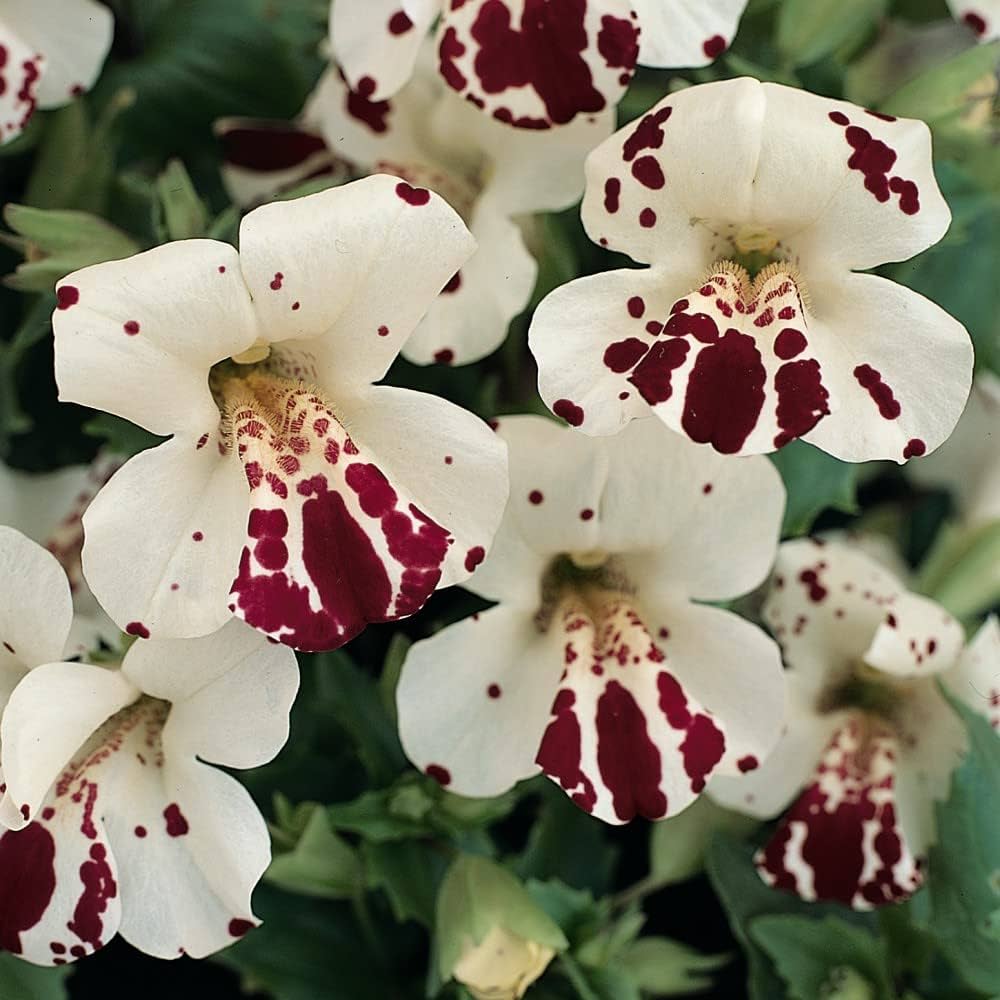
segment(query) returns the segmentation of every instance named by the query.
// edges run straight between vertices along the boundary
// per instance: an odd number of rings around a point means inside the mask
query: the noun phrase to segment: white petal
[[[705,66],[715,59],[730,45],[748,0],[714,0],[708,4],[695,0],[633,0],[633,6],[638,14],[641,28],[639,63],[645,66],[672,68]]]
[[[404,358],[419,364],[438,363],[459,364],[471,363],[493,352],[505,339],[510,321],[527,306],[535,283],[537,265],[525,245],[520,228],[489,199],[483,197],[476,203],[469,221],[470,230],[479,247],[442,291],[403,348]]]
[[[85,465],[68,466],[49,473],[26,473],[0,464],[0,524],[15,528],[42,545],[47,541],[56,527],[76,505],[76,500],[88,484],[90,467]]]
[[[243,769],[258,766],[272,759],[288,739],[288,715],[298,687],[298,673],[294,653],[286,647],[272,643],[240,621],[232,621],[213,634],[195,639],[156,640],[132,644],[122,665],[122,673],[146,693],[173,703],[164,738],[167,743],[205,761]]]
[[[445,559],[439,588],[463,581],[483,559],[498,528],[508,496],[507,450],[502,441],[476,416],[440,398],[409,390],[385,386],[374,388],[344,405],[345,416],[359,447],[371,453],[388,479],[403,488],[432,520],[445,527],[454,540]]]
[[[928,675],[948,670],[955,665],[964,644],[964,632],[961,625],[938,604],[920,595],[906,593],[901,595],[892,603],[890,611],[878,626],[869,646],[863,655],[866,663],[884,672],[901,677]]]
[[[446,628],[429,639],[417,643],[409,650],[397,690],[401,742],[410,760],[458,794],[477,796],[499,795],[520,780],[539,773],[535,759],[564,664],[558,634],[541,635],[531,613],[517,608],[497,607]]]
[[[263,333],[269,341],[304,340],[315,356],[321,384],[336,397],[339,391],[357,391],[361,382],[379,380],[440,289],[472,254],[476,244],[457,214],[438,196],[390,176],[378,175],[299,199],[265,205],[245,216],[240,229],[241,262]]]
[[[49,663],[32,670],[13,691],[0,722],[0,759],[7,788],[0,806],[0,823],[17,830],[35,816],[50,787],[79,749],[108,718],[135,700],[140,693],[119,671],[78,663]]]
[[[955,18],[964,22],[976,36],[980,43],[986,43],[992,41],[1000,35],[1000,4],[995,0],[946,0],[949,8]]]
[[[200,433],[218,422],[218,412],[209,390],[207,374],[213,364],[247,348],[258,338],[250,298],[240,273],[237,253],[230,245],[208,240],[187,240],[163,245],[123,261],[97,264],[67,276],[57,287],[59,305],[53,315],[56,375],[62,399],[112,412],[161,435],[185,428]]]
[[[45,64],[38,90],[39,106],[43,108],[55,107],[68,103],[76,95],[91,88],[98,76],[112,43],[114,23],[111,11],[94,0],[8,0],[4,5],[3,17],[20,38],[45,56]]]
[[[367,97],[378,100],[391,96],[406,82],[412,72],[419,48],[439,8],[438,4],[411,4],[404,12],[402,0],[340,0],[332,6],[330,17],[331,49],[354,90],[367,91]]]
[[[0,576],[5,582],[0,594],[0,673],[15,682],[20,672],[61,658],[72,621],[72,604],[69,586],[64,572],[55,558],[40,546],[12,528],[0,526]]]
[[[995,729],[1000,729],[1000,624],[995,616],[991,615],[980,627],[952,670],[945,673],[941,679],[947,688],[970,707],[986,717]]]
[[[228,593],[239,562],[249,506],[248,491],[239,461],[218,451],[218,410],[214,421],[200,426],[201,437],[176,437],[129,460],[96,497],[84,517],[86,536],[83,559],[86,576],[97,598],[122,629],[141,636],[192,636],[214,631],[229,619]]]
[[[638,52],[638,31],[629,6],[622,0],[592,0],[588,3],[537,6],[522,0],[497,0],[489,4],[451,4],[444,9],[438,32],[441,72],[447,84],[490,116],[519,128],[538,129],[566,125],[578,115],[598,113],[618,102],[632,77]]]
[[[803,438],[843,461],[855,462],[890,458],[900,463],[933,451],[949,436],[961,416],[972,382],[973,348],[964,327],[935,304],[907,288],[873,275],[853,274],[826,285],[809,285],[813,300],[813,342],[821,352],[822,375],[837,406]]]
[[[6,52],[4,71],[5,86],[0,96],[0,143],[6,143],[17,137],[26,126],[36,109],[38,92],[46,63],[44,55],[32,44],[18,34],[5,9],[3,18],[0,22],[0,32]]]

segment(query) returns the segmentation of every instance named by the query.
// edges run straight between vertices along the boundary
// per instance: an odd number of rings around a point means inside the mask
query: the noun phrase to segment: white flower
[[[376,103],[394,95],[411,76],[422,41],[436,18],[437,70],[449,86],[477,108],[503,123],[533,130],[565,125],[581,114],[594,114],[613,107],[621,99],[638,63],[647,66],[691,67],[707,65],[729,46],[747,0],[513,0],[335,0],[330,13],[331,48],[351,88]]]
[[[0,856],[5,874],[0,893],[3,916],[0,946],[36,964],[61,964],[97,950],[118,933],[136,947],[157,957],[204,956],[225,946],[255,925],[249,896],[270,860],[267,825],[241,784],[203,761],[236,768],[254,767],[272,759],[288,737],[288,713],[299,682],[294,654],[235,621],[208,638],[134,643],[118,668],[60,661],[72,615],[69,586],[55,558],[11,528],[0,528],[0,576],[8,583],[0,595],[0,761],[2,777]]]
[[[114,456],[100,456],[89,466],[74,466],[43,474],[29,474],[0,465],[0,523],[19,530],[54,554],[65,572],[73,595],[73,623],[63,657],[83,655],[103,642],[114,647],[122,635],[96,602],[82,574],[81,559],[83,540],[82,516],[93,497],[121,463]]]
[[[62,106],[92,86],[97,78],[111,45],[113,34],[113,18],[110,10],[94,0],[0,0],[0,144],[10,141],[20,134],[37,108],[47,109]]]
[[[393,177],[377,176],[298,200],[265,205],[244,218],[240,232],[241,251],[208,239],[166,244],[130,259],[87,267],[60,282],[55,316],[56,372],[62,398],[107,410],[172,439],[131,459],[98,495],[85,515],[84,571],[96,596],[114,620],[132,634],[186,637],[212,632],[235,614],[274,638],[303,649],[333,648],[373,621],[392,620],[416,612],[435,588],[463,580],[486,554],[507,497],[504,447],[478,418],[439,398],[390,386],[374,386],[441,287],[471,254],[475,244],[454,212],[435,195]]]
[[[911,593],[879,564],[852,546],[798,539],[782,545],[764,615],[783,647],[789,686],[788,726],[777,748],[754,775],[713,780],[709,794],[723,804],[760,817],[771,817],[792,803],[771,840],[756,857],[764,881],[810,900],[834,900],[861,910],[906,898],[922,884],[922,861],[934,836],[933,803],[947,797],[950,776],[966,743],[961,724],[937,689],[938,677],[960,698],[1000,726],[1000,630],[995,619],[988,621],[965,651],[963,629],[946,611],[927,598]]]
[[[961,413],[972,379],[972,345],[962,326],[934,304],[898,284],[856,271],[909,257],[942,238],[951,216],[933,178],[929,130],[920,122],[890,119],[834,99],[747,78],[695,86],[671,96],[595,150],[588,160],[582,218],[591,238],[651,266],[587,276],[556,289],[536,310],[530,335],[542,396],[554,411],[590,434],[613,434],[632,419],[652,412],[673,429],[729,455],[769,452],[799,436],[846,462],[888,457],[899,462],[934,450],[949,434]],[[759,271],[753,281],[740,261]]]
[[[926,485],[946,487],[954,493],[960,515],[969,526],[976,527],[1000,518],[1000,378],[987,370],[977,375],[965,410],[954,432],[945,444],[931,456],[908,466],[908,473],[918,482]]]
[[[756,766],[778,739],[783,712],[783,679],[777,647],[761,631],[728,611],[693,603],[726,599],[746,592],[763,579],[774,556],[784,493],[774,468],[763,458],[733,461],[685,442],[652,420],[635,423],[614,441],[590,439],[537,416],[504,417],[498,428],[511,454],[511,499],[493,552],[466,586],[499,605],[412,646],[398,688],[400,735],[409,758],[455,793],[492,797],[541,770],[559,783],[579,806],[610,823],[674,815],[694,800],[713,773],[737,774]]]
[[[955,18],[960,20],[972,30],[980,43],[990,42],[1000,36],[1000,0],[947,0],[948,6]]]

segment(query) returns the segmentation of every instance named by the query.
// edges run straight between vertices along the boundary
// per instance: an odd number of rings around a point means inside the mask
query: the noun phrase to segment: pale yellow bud
[[[465,985],[477,1000],[521,1000],[530,985],[540,977],[554,956],[554,949],[523,938],[499,926],[494,926],[477,946],[469,941],[453,971],[454,978]]]

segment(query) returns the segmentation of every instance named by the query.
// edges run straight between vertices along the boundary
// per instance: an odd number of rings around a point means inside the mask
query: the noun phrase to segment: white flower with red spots
[[[852,105],[783,86],[740,79],[695,86],[671,96],[595,150],[589,158],[582,218],[591,238],[650,266],[586,276],[554,290],[536,310],[530,335],[542,396],[555,412],[591,435],[613,434],[634,418],[653,413],[674,430],[727,454],[765,453],[800,437],[847,462],[889,457],[899,462],[934,450],[952,431],[968,395],[972,373],[972,345],[962,325],[922,296],[880,277],[854,272],[911,256],[942,238],[951,216],[933,177],[929,131],[922,122],[885,118]]]
[[[91,466],[74,466],[43,474],[27,474],[0,464],[0,524],[14,528],[43,545],[55,555],[66,574],[73,597],[74,616],[67,647],[62,653],[66,657],[81,655],[97,647],[102,641],[112,647],[118,644],[121,634],[96,602],[82,574],[81,557],[83,542],[82,516],[93,497],[121,463],[113,456],[98,457]]]
[[[91,87],[97,78],[111,45],[114,25],[111,10],[94,0],[0,0],[0,145],[20,135],[37,108],[47,109],[62,106]]]
[[[244,218],[240,232],[240,250],[208,239],[169,243],[129,259],[87,267],[60,282],[54,320],[57,376],[61,397],[111,412],[171,439],[131,459],[96,497],[84,517],[83,569],[96,596],[119,626],[142,637],[188,637],[213,632],[235,614],[264,633],[300,649],[324,649],[341,645],[371,622],[398,619],[419,609],[435,588],[463,580],[482,559],[500,520],[507,493],[505,447],[477,417],[437,397],[372,383],[380,379],[442,286],[473,252],[474,242],[459,218],[439,197],[394,177],[376,176],[299,200],[265,205]]]
[[[7,584],[0,597],[0,793],[0,866],[0,947],[37,964],[61,964],[94,952],[118,933],[140,950],[161,958],[202,957],[226,946],[256,924],[249,897],[271,858],[267,824],[239,782],[205,762],[236,768],[255,767],[273,758],[288,737],[288,713],[299,683],[294,654],[234,620],[215,635],[198,639],[137,641],[117,667],[60,661],[73,616],[69,586],[55,557],[11,528],[0,528],[0,576]]]
[[[360,173],[385,172],[436,191],[463,216],[479,248],[449,280],[403,348],[403,356],[417,363],[465,364],[479,359],[495,350],[503,342],[510,321],[528,305],[538,269],[514,217],[566,208],[580,197],[583,190],[583,162],[587,153],[614,129],[613,111],[581,119],[557,133],[517,132],[482,116],[446,88],[429,60],[421,60],[414,78],[391,100],[373,102],[349,90],[341,73],[331,70],[324,76],[303,114],[304,122],[325,134],[328,145]],[[225,152],[233,146],[244,164],[272,156],[274,129],[251,131],[253,123],[236,120],[219,124]],[[235,188],[260,190],[247,183],[246,165],[237,170]],[[293,141],[295,148],[309,149],[308,133],[300,132]],[[245,156],[255,133],[261,157]]]
[[[908,472],[919,483],[947,488],[953,493],[960,516],[967,525],[977,527],[1000,519],[1000,378],[987,370],[977,375],[965,410],[953,434],[941,448],[927,459],[909,464]]]
[[[736,462],[692,446],[653,420],[638,422],[613,441],[591,439],[536,416],[502,418],[498,432],[511,449],[511,498],[494,550],[466,586],[499,605],[411,647],[397,693],[401,741],[412,761],[455,793],[490,797],[541,771],[559,783],[578,805],[609,823],[673,815],[694,801],[712,774],[737,774],[756,767],[778,739],[784,708],[784,683],[777,646],[758,629],[728,611],[693,602],[725,600],[748,591],[765,577],[774,555],[785,494],[773,467],[761,457]]]
[[[423,38],[438,17],[435,39],[438,72],[446,84],[479,110],[507,125],[534,130],[566,125],[579,115],[591,115],[613,108],[622,97],[638,64],[659,67],[694,67],[708,65],[730,45],[747,0],[421,0],[335,0],[330,15],[331,47],[352,89],[376,103],[394,95],[412,75]]]
[[[911,592],[881,565],[850,545],[797,539],[782,546],[763,614],[783,647],[789,686],[788,725],[777,748],[753,775],[713,780],[709,793],[724,805],[767,818],[789,807],[769,843],[757,854],[756,865],[765,882],[810,900],[829,900],[864,910],[906,898],[921,885],[923,860],[934,837],[933,802],[947,798],[950,777],[965,744],[962,724],[939,692],[937,680],[1000,726],[1000,627],[991,618],[965,650],[963,628],[939,605]]]
[[[1000,36],[1000,2],[996,0],[947,0],[948,6],[955,18],[967,25],[981,43],[989,42]]]

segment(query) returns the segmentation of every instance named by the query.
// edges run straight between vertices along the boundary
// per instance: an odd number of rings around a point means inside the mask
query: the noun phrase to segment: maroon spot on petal
[[[706,495],[710,494],[713,489],[713,483],[705,483],[702,488],[702,493]]]
[[[0,871],[4,872],[0,884],[0,948],[19,955],[22,951],[21,934],[38,924],[52,900],[56,884],[54,864],[55,854],[55,843],[52,836],[46,828],[36,823],[16,832],[6,831],[0,838]]]
[[[396,35],[400,35],[409,31],[413,26],[413,22],[403,10],[397,10],[390,18],[388,22],[388,29],[391,34]]]
[[[896,116],[869,109],[865,109],[866,113],[876,118],[886,122],[894,122],[898,120]]]
[[[107,908],[109,900],[117,897],[117,885],[107,858],[107,852],[103,843],[95,843],[90,846],[89,859],[80,866],[79,875],[84,888],[74,910],[73,920],[67,923],[67,928],[94,950],[102,946],[103,923],[102,916]],[[77,955],[71,947],[71,954]]]
[[[594,513],[593,509],[589,508],[585,508],[580,511],[580,519],[584,521],[589,521],[594,517]]]
[[[603,356],[603,362],[608,369],[616,373],[623,373],[631,370],[646,353],[649,349],[648,345],[638,338],[630,337],[625,340],[611,344],[606,349]]]
[[[887,625],[892,628],[897,628],[897,620],[895,616],[891,613],[887,615],[886,622]]]
[[[542,503],[544,499],[544,495],[540,490],[535,489],[529,492],[528,498],[529,502],[534,505],[538,505]]]
[[[320,135],[304,131],[292,125],[270,121],[265,124],[248,127],[230,129],[219,135],[223,161],[230,165],[262,173],[284,171],[302,164],[311,158],[327,150],[326,143]],[[226,267],[222,264],[218,268],[219,273],[225,273]]]
[[[652,156],[647,155],[638,158],[632,163],[631,170],[634,177],[644,186],[653,190],[659,190],[665,186],[665,177],[658,161]]]
[[[193,541],[198,542],[202,541],[204,537],[203,533],[200,531],[196,531],[192,533],[192,537]]]
[[[54,808],[49,806],[44,808],[40,817],[44,820],[50,820],[54,816],[55,812]]]
[[[376,88],[376,82],[371,76],[365,76],[358,80],[357,90],[348,90],[345,105],[347,113],[353,118],[365,125],[378,135],[387,131],[389,127],[386,118],[392,110],[390,100],[372,101],[371,97]]]
[[[617,178],[607,178],[604,187],[604,208],[610,214],[615,214],[618,210],[620,206],[620,201],[621,181]]]
[[[776,337],[773,345],[774,355],[783,360],[790,360],[805,350],[807,343],[806,339],[800,331],[792,328],[785,328]]]
[[[123,329],[126,334],[130,336],[136,336],[140,331],[140,324],[134,320],[128,320],[123,325]]]
[[[664,402],[672,396],[671,373],[683,364],[687,356],[690,344],[684,339],[672,339],[654,344],[629,377],[628,381],[635,386],[644,400],[652,406]]]
[[[146,828],[141,825],[137,825],[134,829],[134,834],[136,837],[141,839],[146,837],[148,832]]]
[[[877,406],[882,417],[887,420],[893,420],[899,417],[901,412],[901,406],[895,398],[891,388],[884,382],[880,373],[866,363],[854,368],[853,375],[858,382],[869,394]]]
[[[226,272],[226,266],[224,265],[219,265],[217,269],[218,273],[222,274]]]
[[[444,462],[447,466],[453,464],[453,457],[450,455],[446,455],[444,458]]]
[[[395,187],[395,191],[398,197],[408,204],[416,207],[423,206],[429,203],[430,199],[430,193],[426,188],[414,187],[404,181],[400,181]]]
[[[379,325],[377,332],[380,337],[388,336],[390,332],[389,328],[385,325]]]
[[[776,374],[774,382],[777,395],[776,420],[780,431],[774,440],[775,447],[780,448],[811,430],[822,417],[829,414],[829,393],[823,384],[819,363],[815,360],[801,360],[783,364]]]
[[[647,207],[642,209],[639,215],[639,223],[642,228],[651,228],[655,226],[657,219],[656,212],[651,208]]]
[[[17,655],[14,648],[9,642],[4,641],[2,644],[7,651],[13,655]]]
[[[849,124],[849,120],[846,115],[838,111],[832,111],[828,116],[831,121],[840,126],[846,126]]]
[[[66,310],[78,303],[80,298],[80,293],[77,287],[70,285],[62,285],[56,290],[57,298],[57,308],[60,310]]]
[[[623,68],[629,71],[633,70],[637,61],[639,50],[639,29],[629,21],[604,14],[601,21],[601,27],[598,33],[597,44],[598,50],[609,68]],[[622,75],[618,81],[623,85],[628,83],[631,72]]]
[[[301,305],[300,301],[294,301],[291,306],[292,311],[297,311],[300,309]]]
[[[758,422],[765,398],[763,389],[767,376],[753,338],[730,328],[718,342],[701,350],[690,373],[682,417],[682,426],[690,438],[699,443],[710,443],[719,453],[732,454],[740,450]]]
[[[737,760],[737,766],[741,773],[747,773],[756,769],[759,765],[758,759],[753,755],[747,755]]]
[[[664,135],[663,125],[669,119],[673,108],[665,107],[645,115],[623,144],[623,157],[627,162],[631,162],[639,152],[645,149],[657,149],[662,146]]]
[[[815,569],[805,569],[800,573],[798,578],[807,590],[810,601],[814,603],[822,603],[828,593],[827,588],[823,586],[819,578],[818,572],[819,568]]]
[[[571,690],[560,690],[557,695],[552,706],[552,715],[536,756],[536,762],[549,777],[556,780],[576,804],[588,812],[592,812],[597,798],[593,784],[581,769],[581,731],[579,722],[574,711],[575,695]]]
[[[136,621],[127,624],[125,630],[127,634],[133,635],[147,640],[150,636],[150,633],[148,629],[143,623]]]
[[[22,804],[19,810],[23,819],[28,820],[30,816],[30,806],[27,804]]]
[[[467,82],[466,78],[457,65],[455,60],[461,57],[466,52],[466,46],[459,40],[455,27],[448,27],[442,35],[438,50],[439,62],[439,72],[449,86],[458,91],[464,90]]]
[[[444,348],[435,352],[433,358],[436,363],[444,365],[451,365],[454,360],[454,351],[449,348]]]
[[[630,316],[634,318],[641,318],[645,310],[645,303],[641,296],[631,296],[627,302],[627,309]]]
[[[500,685],[496,683],[491,683],[487,689],[488,696],[492,699],[499,699],[503,693]]]
[[[55,954],[61,955],[66,953],[66,948],[65,944],[58,942],[51,942],[49,947],[51,951]]]
[[[452,294],[458,291],[462,284],[461,270],[459,270],[451,277],[441,290],[441,294]]]
[[[555,414],[563,419],[572,426],[579,426],[583,423],[585,416],[583,408],[577,405],[570,400],[566,399],[558,399],[553,405],[552,409]]]
[[[987,24],[984,18],[971,10],[962,15],[962,20],[977,36],[981,36],[985,34],[987,30]]]
[[[715,35],[703,42],[703,53],[710,59],[715,59],[725,51],[727,47],[726,39],[719,35]]]
[[[228,933],[235,938],[240,938],[246,935],[251,930],[256,926],[250,921],[239,918],[233,918],[228,925]]]
[[[176,803],[171,803],[164,809],[163,814],[166,824],[166,831],[169,836],[174,837],[185,836],[189,831],[189,824]]]
[[[447,786],[451,781],[450,771],[441,765],[432,763],[425,768],[425,774],[443,786]]]
[[[283,272],[276,272],[270,283],[270,288],[275,291],[281,289],[284,277]]]
[[[924,441],[918,438],[914,438],[909,440],[904,449],[903,456],[906,459],[922,456],[926,451],[926,445]]]
[[[477,566],[481,564],[485,557],[485,549],[481,546],[476,546],[469,549],[465,557],[464,564],[465,568],[468,572],[472,572]]]

